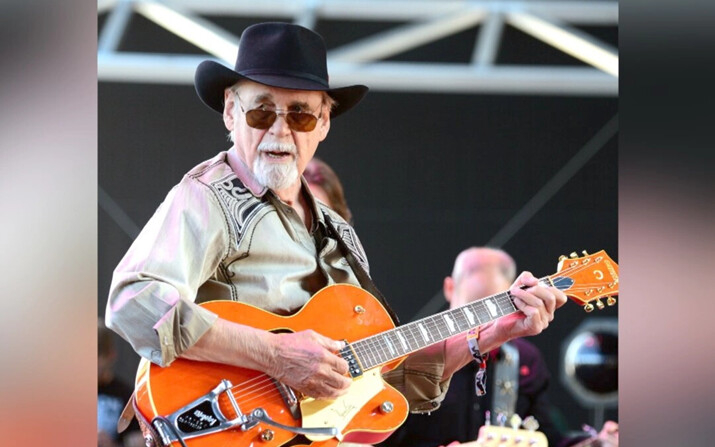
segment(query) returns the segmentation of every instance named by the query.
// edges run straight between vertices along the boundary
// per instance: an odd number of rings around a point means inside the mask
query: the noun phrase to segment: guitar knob
[[[604,309],[605,305],[603,303],[600,299],[597,299],[596,302],[596,307],[600,310]]]
[[[585,311],[588,313],[592,312],[594,309],[593,305],[590,303],[588,303],[583,306]]]
[[[588,256],[589,255],[586,250],[583,250],[582,253],[584,256]]]
[[[360,305],[356,305],[354,308],[354,312],[358,314],[362,314],[365,313],[365,309],[364,307]]]
[[[608,306],[612,306],[616,304],[616,299],[613,297],[609,296],[608,298],[607,296],[607,302]]]
[[[380,406],[380,411],[385,414],[391,413],[394,409],[394,407],[393,403],[389,401],[384,401]]]
[[[571,252],[569,256],[572,258],[577,258],[578,256],[576,252]]]
[[[561,261],[562,261],[569,258],[566,257],[568,256],[562,255],[560,256],[559,256],[558,260]]]
[[[274,432],[270,429],[267,429],[262,432],[260,436],[262,441],[267,442],[273,440],[274,436]]]

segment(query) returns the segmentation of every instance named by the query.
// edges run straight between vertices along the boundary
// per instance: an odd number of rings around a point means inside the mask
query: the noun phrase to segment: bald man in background
[[[512,392],[514,386],[504,387],[504,381],[494,375],[495,364],[504,360],[507,355],[518,358],[515,375],[518,379],[516,400],[507,413],[515,412],[523,419],[529,416],[535,417],[540,425],[539,430],[546,434],[550,447],[566,447],[581,441],[585,437],[565,438],[554,424],[550,416],[551,408],[547,393],[550,376],[543,358],[537,347],[524,339],[517,338],[490,352],[487,363],[488,391],[485,396],[477,396],[475,389],[475,376],[480,366],[475,361],[453,374],[450,387],[439,410],[428,414],[411,414],[403,425],[380,446],[389,447],[433,447],[444,445],[454,446],[477,439],[479,428],[485,424],[485,412],[491,412],[491,422],[495,424],[498,411],[504,409],[505,396]],[[508,290],[516,275],[516,265],[512,257],[503,250],[484,247],[471,247],[461,252],[456,258],[452,274],[444,279],[443,291],[451,309]],[[600,446],[613,447],[618,446],[617,423],[608,421],[599,435]]]

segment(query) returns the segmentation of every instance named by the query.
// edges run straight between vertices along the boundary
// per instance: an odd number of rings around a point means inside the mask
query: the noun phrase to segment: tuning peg
[[[614,297],[608,296],[607,298],[607,302],[608,306],[612,306],[616,304],[616,299]]]
[[[532,416],[527,416],[524,420],[522,424],[522,426],[526,429],[530,431],[534,431],[538,429],[539,428],[539,424],[537,420]]]
[[[500,412],[497,415],[497,421],[499,425],[499,426],[504,427],[506,423],[507,419],[506,413]]]
[[[592,312],[594,309],[593,305],[590,303],[588,303],[583,306],[584,310],[588,313]]]
[[[586,250],[583,250],[582,253],[584,256],[588,256],[589,255]]]
[[[571,252],[569,256],[571,257],[569,258],[577,258],[578,256],[576,252]]]
[[[522,421],[521,417],[517,414],[515,412],[509,420],[509,424],[511,428],[515,430],[518,429],[522,422]]]
[[[568,259],[567,256],[563,255],[562,255],[560,256],[559,256],[558,260],[561,261]]]
[[[600,299],[597,299],[596,302],[596,307],[600,310],[604,309],[605,305],[603,303]]]

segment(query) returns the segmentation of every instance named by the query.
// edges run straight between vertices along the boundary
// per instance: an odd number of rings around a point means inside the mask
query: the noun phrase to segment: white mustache
[[[271,142],[269,143],[260,143],[257,149],[260,152],[286,152],[296,156],[297,150],[296,145],[291,143],[279,143]]]

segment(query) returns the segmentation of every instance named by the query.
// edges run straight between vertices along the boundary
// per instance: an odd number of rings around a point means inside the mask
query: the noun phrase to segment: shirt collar
[[[235,145],[227,151],[227,159],[229,165],[238,178],[251,192],[255,196],[260,198],[264,196],[268,190],[268,188],[260,184],[248,167],[238,154]],[[302,194],[304,192],[314,217],[321,225],[325,226],[323,214],[319,207],[317,202],[312,193],[305,178],[301,174]]]
[[[227,152],[228,164],[241,182],[250,190],[253,195],[260,198],[269,190],[264,186],[260,184],[253,174],[238,154],[235,145]]]

